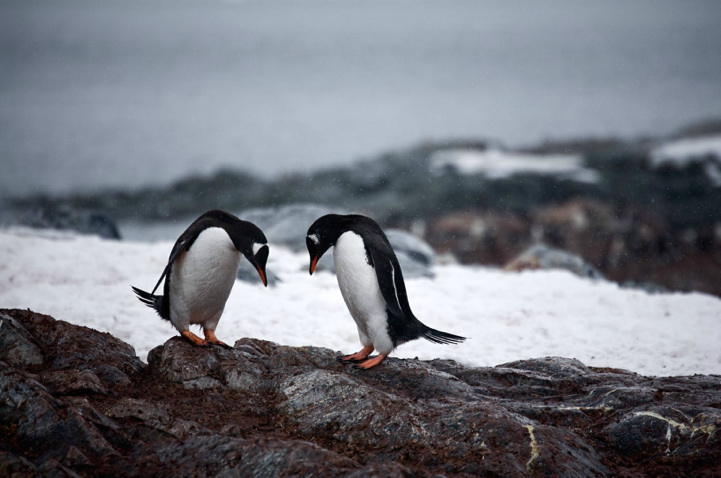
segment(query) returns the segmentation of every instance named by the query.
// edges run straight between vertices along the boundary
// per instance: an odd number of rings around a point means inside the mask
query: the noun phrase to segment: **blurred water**
[[[484,136],[515,145],[569,136],[663,134],[691,121],[721,114],[721,2],[714,0],[545,0],[501,1],[409,0],[358,1],[344,0],[182,1],[156,0],[0,0],[0,197],[37,191],[53,192],[164,183],[192,173],[207,173],[226,165],[268,175],[335,164],[425,140]]]

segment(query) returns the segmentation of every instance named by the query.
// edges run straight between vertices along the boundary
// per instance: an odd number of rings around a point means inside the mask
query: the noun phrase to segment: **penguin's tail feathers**
[[[160,295],[154,295],[133,286],[131,286],[132,290],[137,296],[139,300],[147,306],[154,309],[162,318],[169,319],[163,315],[163,308],[164,296]]]
[[[422,337],[431,342],[439,344],[455,344],[460,343],[466,340],[466,338],[434,329],[428,328],[422,335]]]

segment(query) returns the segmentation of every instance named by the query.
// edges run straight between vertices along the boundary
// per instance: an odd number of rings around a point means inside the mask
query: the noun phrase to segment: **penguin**
[[[267,287],[266,266],[269,250],[264,233],[256,226],[222,210],[211,210],[201,215],[182,233],[173,246],[168,262],[153,290],[149,293],[138,288],[131,286],[139,300],[156,311],[160,317],[171,322],[184,338],[198,346],[207,346],[215,344],[231,348],[216,337],[215,330],[236,279],[242,255],[255,267],[263,284]],[[205,341],[189,330],[191,324],[199,324],[203,329]],[[163,295],[153,295],[164,278]]]
[[[330,247],[334,246],[333,256],[339,288],[350,313],[356,323],[362,348],[359,352],[337,358],[342,362],[354,362],[358,368],[368,369],[381,364],[395,348],[403,343],[420,338],[441,344],[461,343],[465,338],[428,327],[415,317],[410,308],[402,273],[398,260],[384,232],[374,220],[365,216],[328,214],[317,219],[308,229],[306,243],[310,258],[309,274],[313,274],[319,260]],[[379,352],[377,356],[368,358],[375,349]]]

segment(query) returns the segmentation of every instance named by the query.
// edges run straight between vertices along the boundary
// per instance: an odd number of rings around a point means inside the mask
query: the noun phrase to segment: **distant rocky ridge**
[[[257,339],[240,338],[232,349],[193,347],[177,336],[152,350],[145,365],[128,345],[109,335],[25,310],[0,310],[0,476],[443,476],[610,476],[681,476],[710,477],[721,476],[721,376],[651,378],[620,370],[588,367],[573,359],[554,357],[526,359],[493,367],[468,368],[447,360],[429,361],[390,359],[374,370],[359,371],[335,361],[336,352],[318,347],[288,347]]]

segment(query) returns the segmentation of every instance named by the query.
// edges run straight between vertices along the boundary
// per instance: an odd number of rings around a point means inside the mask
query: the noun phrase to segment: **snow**
[[[706,173],[712,184],[716,187],[721,187],[721,134],[702,137],[680,139],[663,143],[650,152],[650,163],[652,167],[671,166],[679,168],[684,168],[695,162],[702,163]]]
[[[419,318],[433,328],[470,337],[461,345],[438,345],[419,340],[400,346],[392,355],[397,357],[446,358],[471,366],[492,366],[511,361],[552,355],[576,358],[590,366],[622,368],[647,375],[721,374],[721,299],[698,293],[649,294],[639,290],[623,289],[610,282],[585,280],[564,271],[530,271],[515,273],[486,268],[443,265],[435,267],[435,279],[421,278],[406,281],[412,308]],[[129,285],[150,290],[160,275],[173,243],[121,242],[57,232],[15,228],[0,231],[0,308],[28,308],[69,322],[107,332],[131,344],[144,361],[149,350],[177,334],[173,327],[136,299]],[[236,282],[217,330],[218,338],[231,344],[240,337],[252,337],[294,346],[314,345],[348,353],[361,349],[356,328],[344,304],[335,277],[323,271],[309,277],[306,256],[271,244],[268,268],[283,279],[276,287],[263,288],[261,283]]]
[[[655,166],[660,166],[666,164],[672,164],[681,167],[685,167],[690,163],[704,159],[705,157],[714,156],[721,161],[721,135],[713,135],[704,137],[682,139],[663,143],[651,151],[651,164]]]
[[[450,167],[454,168],[458,173],[467,175],[476,174],[481,174],[491,179],[498,179],[507,178],[517,174],[558,175],[566,176],[580,182],[594,183],[599,181],[598,173],[593,170],[583,167],[581,155],[552,154],[542,155],[505,151],[495,148],[491,148],[484,150],[457,148],[436,152],[431,159],[431,166],[435,171]]]

